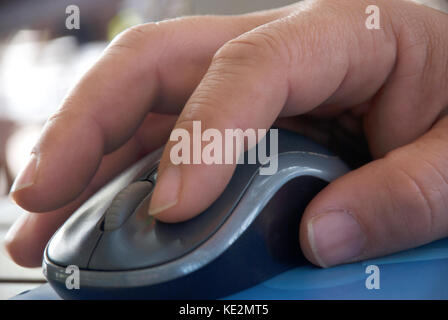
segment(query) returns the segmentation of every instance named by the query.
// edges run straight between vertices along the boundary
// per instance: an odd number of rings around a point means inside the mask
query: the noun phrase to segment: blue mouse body
[[[208,209],[189,221],[173,224],[160,222],[149,216],[147,212],[152,192],[157,181],[157,167],[162,151],[157,150],[130,168],[99,191],[74,213],[54,235],[46,247],[43,263],[45,276],[61,297],[75,299],[203,299],[220,298],[255,285],[269,278],[305,262],[298,243],[298,232],[301,215],[311,199],[330,182],[348,171],[347,166],[339,159],[317,144],[293,132],[278,130],[278,169],[274,175],[260,175],[260,168],[267,164],[238,164],[230,182],[219,198]],[[71,273],[66,270],[70,265],[79,268],[80,289],[68,289],[66,282]]]

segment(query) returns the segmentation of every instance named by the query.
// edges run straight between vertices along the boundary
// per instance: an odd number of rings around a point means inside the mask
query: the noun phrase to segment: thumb
[[[448,201],[448,161],[448,137],[446,133],[448,126],[448,120],[446,116],[430,131],[412,144],[396,149],[383,158],[370,163],[336,180],[315,197],[306,210],[301,223],[300,235],[301,247],[306,257],[315,264],[326,267],[383,255],[425,244],[448,235]]]

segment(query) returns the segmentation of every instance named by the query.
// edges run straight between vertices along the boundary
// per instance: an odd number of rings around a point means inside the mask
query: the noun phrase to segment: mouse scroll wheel
[[[118,229],[135,210],[139,205],[150,193],[152,190],[154,184],[149,181],[139,181],[131,184],[117,194],[111,203],[110,207],[106,211],[102,226],[103,231],[112,231]]]

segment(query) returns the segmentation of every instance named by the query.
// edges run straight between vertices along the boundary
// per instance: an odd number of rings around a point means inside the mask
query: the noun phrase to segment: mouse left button
[[[103,231],[112,231],[118,229],[135,210],[139,205],[151,192],[153,188],[153,184],[149,181],[139,181],[129,185],[129,186],[125,188],[116,195],[108,209],[106,210],[102,227]]]

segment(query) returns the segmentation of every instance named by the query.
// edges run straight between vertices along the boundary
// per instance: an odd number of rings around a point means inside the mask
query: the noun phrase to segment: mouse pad
[[[290,300],[295,299],[433,299],[448,299],[448,238],[421,247],[380,258],[335,267],[327,269],[322,269],[309,265],[292,269],[253,287],[224,298],[229,299],[255,300],[272,299]],[[61,299],[47,283],[37,288],[23,293],[13,298],[14,300],[47,299]],[[377,266],[379,271],[379,289],[367,289],[366,281],[371,274],[366,272],[367,267],[371,265]]]

